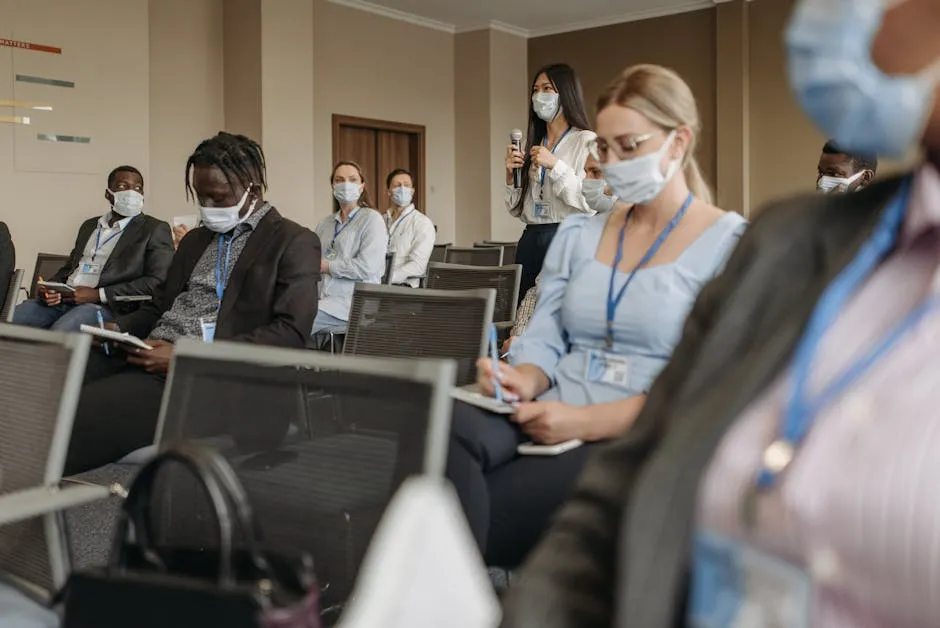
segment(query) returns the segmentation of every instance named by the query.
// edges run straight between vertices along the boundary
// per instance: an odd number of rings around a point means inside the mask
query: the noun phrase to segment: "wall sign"
[[[61,48],[22,41],[0,38],[0,47],[8,47],[54,54],[62,54],[62,50]]]

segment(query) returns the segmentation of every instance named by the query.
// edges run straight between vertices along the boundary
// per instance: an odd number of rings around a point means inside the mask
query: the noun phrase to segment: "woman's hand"
[[[507,146],[506,161],[506,166],[507,172],[511,173],[514,169],[523,167],[524,163],[524,156],[522,152],[512,145]]]
[[[154,349],[148,350],[132,347],[128,347],[125,349],[128,353],[127,362],[133,365],[139,366],[149,373],[158,374],[165,374],[168,370],[172,357],[174,345],[163,340],[148,339],[144,341]]]
[[[321,258],[320,269],[321,275],[329,274],[329,262],[326,258]]]
[[[534,167],[542,167],[550,170],[557,164],[557,158],[553,153],[544,146],[534,146],[531,150],[532,163]]]
[[[513,421],[520,425],[521,429],[537,444],[552,445],[575,439],[584,439],[586,422],[585,409],[581,407],[577,407],[557,401],[538,401],[519,404],[517,412],[513,417]]]
[[[516,336],[511,336],[505,340],[501,348],[501,354],[508,354],[510,350],[511,346],[516,339]]]
[[[481,393],[488,396],[495,397],[495,386],[494,382],[498,380],[503,393],[503,398],[508,404],[520,401],[531,401],[536,395],[536,383],[528,376],[504,362],[499,362],[499,369],[498,373],[494,370],[492,358],[481,358],[477,360],[478,376],[478,383]]]

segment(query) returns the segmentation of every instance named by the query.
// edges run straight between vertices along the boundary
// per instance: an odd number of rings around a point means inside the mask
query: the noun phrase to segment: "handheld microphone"
[[[513,129],[510,134],[511,145],[517,150],[522,151],[522,141],[523,135],[521,129]],[[513,168],[513,182],[514,188],[519,189],[522,187],[522,168]]]

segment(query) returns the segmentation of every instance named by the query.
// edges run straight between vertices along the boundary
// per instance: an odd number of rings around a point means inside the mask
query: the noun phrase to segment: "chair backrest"
[[[410,476],[424,475],[443,480],[448,442],[455,364],[447,360],[399,360],[332,356],[324,353],[221,342],[208,344],[182,339],[176,346],[158,424],[157,440],[161,447],[180,440],[199,440],[219,450],[231,463],[248,493],[262,534],[264,549],[274,554],[295,558],[305,551],[311,555],[327,604],[342,603],[351,591],[358,568],[382,514],[401,483]],[[170,469],[161,483],[157,542],[179,547],[217,547],[218,528],[209,513],[206,500],[190,477]]]
[[[65,334],[9,325],[0,325],[0,463],[0,500],[14,493],[45,487],[56,490],[61,480],[90,344],[90,336],[82,334]],[[69,556],[60,512],[0,526],[0,575],[39,597],[46,597],[63,585],[69,571]]]
[[[500,266],[502,263],[502,254],[503,252],[501,247],[450,247],[446,250],[444,262],[448,263],[481,266]]]
[[[392,267],[394,259],[394,253],[387,251],[385,259],[385,269],[382,281],[383,284],[391,284],[392,271]]]
[[[518,301],[522,269],[521,265],[486,267],[441,263],[429,263],[426,282],[426,287],[430,289],[447,290],[461,290],[491,288],[496,291],[493,319],[496,322],[514,322]]]
[[[495,245],[503,247],[503,264],[511,264],[516,263],[517,242],[508,242],[500,241],[484,240],[482,244],[491,245]]]
[[[432,253],[430,257],[430,261],[444,261],[446,253],[446,251],[451,245],[449,242],[444,244],[435,244],[433,248]]]
[[[13,319],[13,315],[19,291],[21,289],[24,273],[24,269],[17,269],[13,271],[6,295],[1,295],[5,298],[0,307],[0,323],[11,323]]]
[[[36,262],[32,279],[30,286],[29,297],[32,299],[38,298],[37,283],[40,277],[46,280],[50,280],[54,274],[58,272],[69,260],[69,256],[65,255],[48,253],[38,253]]]
[[[357,284],[354,291],[344,349],[344,354],[409,358],[449,358],[457,361],[457,385],[471,384],[476,378],[475,362],[487,349],[489,326],[492,320],[496,295],[493,289],[459,291],[419,290],[402,287]]]

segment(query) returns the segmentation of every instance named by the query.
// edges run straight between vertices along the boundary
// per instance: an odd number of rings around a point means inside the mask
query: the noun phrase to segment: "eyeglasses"
[[[613,139],[613,144],[602,138],[597,138],[589,142],[588,147],[591,156],[600,163],[606,163],[611,152],[620,160],[631,159],[640,145],[653,137],[654,133],[650,133],[637,136],[629,135],[623,135]]]

